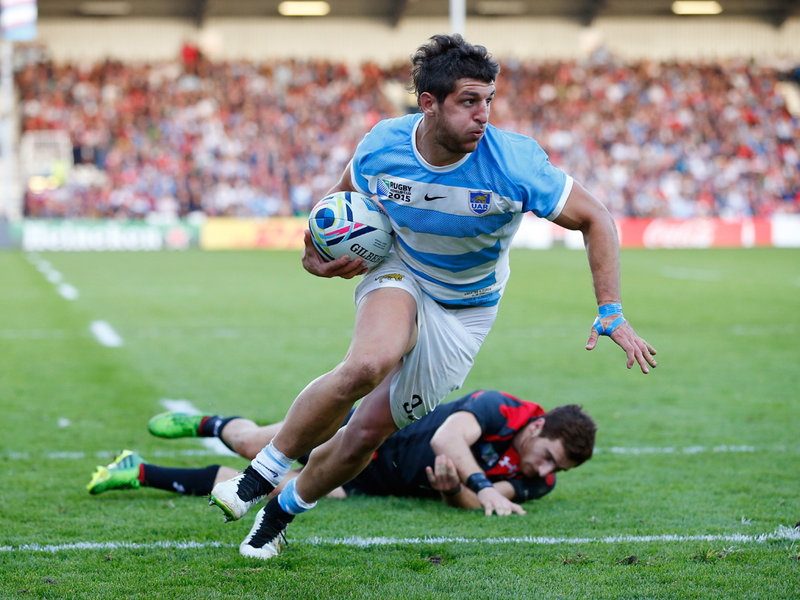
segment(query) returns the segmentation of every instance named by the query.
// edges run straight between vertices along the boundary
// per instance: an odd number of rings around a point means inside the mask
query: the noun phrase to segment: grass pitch
[[[595,309],[585,254],[559,249],[512,253],[512,277],[497,320],[463,389],[498,388],[549,407],[577,400],[599,423],[597,455],[584,466],[561,475],[553,493],[526,505],[528,515],[500,518],[453,510],[433,501],[389,498],[326,500],[290,526],[288,552],[264,564],[239,557],[236,547],[251,526],[251,517],[228,525],[204,500],[148,489],[91,496],[84,490],[95,465],[108,462],[117,449],[129,447],[158,463],[189,467],[218,462],[242,469],[242,459],[213,455],[200,440],[161,440],[148,436],[144,425],[165,399],[186,399],[199,408],[271,422],[282,418],[295,395],[309,380],[334,366],[346,350],[352,325],[352,282],[320,280],[303,273],[297,254],[276,252],[0,254],[0,405],[3,417],[0,439],[0,597],[5,598],[523,598],[797,598],[800,570],[800,409],[800,252],[794,250],[623,251],[624,312],[638,332],[658,349],[659,367],[648,376],[625,369],[623,353],[605,338],[592,353],[583,349]],[[107,322],[123,343],[118,347],[103,346],[89,329],[97,321]]]

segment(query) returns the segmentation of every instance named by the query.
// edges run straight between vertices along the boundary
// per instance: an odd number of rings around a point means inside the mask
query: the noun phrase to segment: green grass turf
[[[463,389],[499,388],[548,407],[577,400],[598,420],[598,454],[582,468],[561,475],[554,493],[526,505],[527,515],[500,518],[453,510],[433,501],[373,498],[327,500],[291,525],[289,551],[266,564],[245,560],[236,551],[252,520],[228,524],[202,500],[149,489],[90,496],[84,489],[94,468],[124,446],[173,466],[200,466],[213,461],[240,468],[246,463],[236,458],[207,456],[200,441],[150,438],[144,426],[163,398],[187,399],[197,407],[269,422],[282,418],[296,393],[311,379],[334,366],[346,350],[352,326],[352,282],[315,279],[301,271],[298,254],[277,252],[38,254],[80,292],[74,302],[63,299],[25,253],[0,252],[0,428],[0,598],[696,598],[797,598],[800,581],[800,540],[786,539],[761,542],[710,540],[597,541],[616,536],[767,534],[800,521],[800,345],[800,251],[790,250],[623,251],[624,312],[639,333],[658,349],[659,367],[648,376],[625,369],[623,353],[605,338],[592,353],[583,349],[595,309],[584,253],[560,249],[512,253],[512,277],[495,324]],[[102,347],[88,331],[94,320],[106,320],[125,341],[121,348]],[[356,547],[331,543],[349,536],[384,538],[388,544]],[[548,545],[496,539],[547,536],[566,540]],[[40,546],[83,543],[108,545],[41,552]],[[465,541],[412,541],[433,536]],[[176,547],[187,540],[200,547]]]

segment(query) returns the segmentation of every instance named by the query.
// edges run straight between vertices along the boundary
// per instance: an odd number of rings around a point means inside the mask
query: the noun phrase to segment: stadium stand
[[[174,219],[198,212],[211,216],[303,215],[337,177],[358,140],[378,119],[408,110],[408,100],[398,102],[395,91],[409,76],[405,64],[383,67],[365,61],[358,66],[333,60],[214,61],[183,51],[191,59],[144,62],[98,61],[91,64],[34,60],[17,73],[23,135],[68,131],[73,169],[51,168],[50,183],[27,191],[24,208],[26,217],[92,217],[138,219],[155,214]],[[555,162],[598,193],[616,216],[671,217],[719,216],[729,218],[800,212],[800,121],[790,111],[780,88],[783,72],[766,62],[739,59],[689,60],[623,60],[600,49],[582,60],[504,60],[492,120],[496,125],[531,135],[540,141]]]
[[[392,111],[375,80],[382,74],[367,63],[355,74],[342,63],[288,60],[267,66],[248,63],[213,63],[202,59],[189,67],[176,62],[133,65],[110,60],[83,68],[77,65],[32,64],[18,74],[24,132],[69,131],[74,177],[26,193],[26,216],[140,218],[153,212],[182,217],[196,210],[212,216],[255,216],[301,214],[331,185],[358,138],[375,122]]]

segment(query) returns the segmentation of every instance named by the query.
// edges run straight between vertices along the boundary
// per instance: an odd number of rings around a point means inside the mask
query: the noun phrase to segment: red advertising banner
[[[624,218],[616,221],[622,247],[669,248],[751,247],[772,245],[771,224],[769,220],[761,218],[729,220],[715,218],[682,220],[678,219],[644,219]]]

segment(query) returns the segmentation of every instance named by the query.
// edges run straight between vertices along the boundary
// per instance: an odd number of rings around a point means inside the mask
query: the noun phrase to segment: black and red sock
[[[227,423],[240,417],[236,416],[228,417],[223,417],[218,415],[203,417],[198,428],[198,436],[203,437],[218,437]]]

